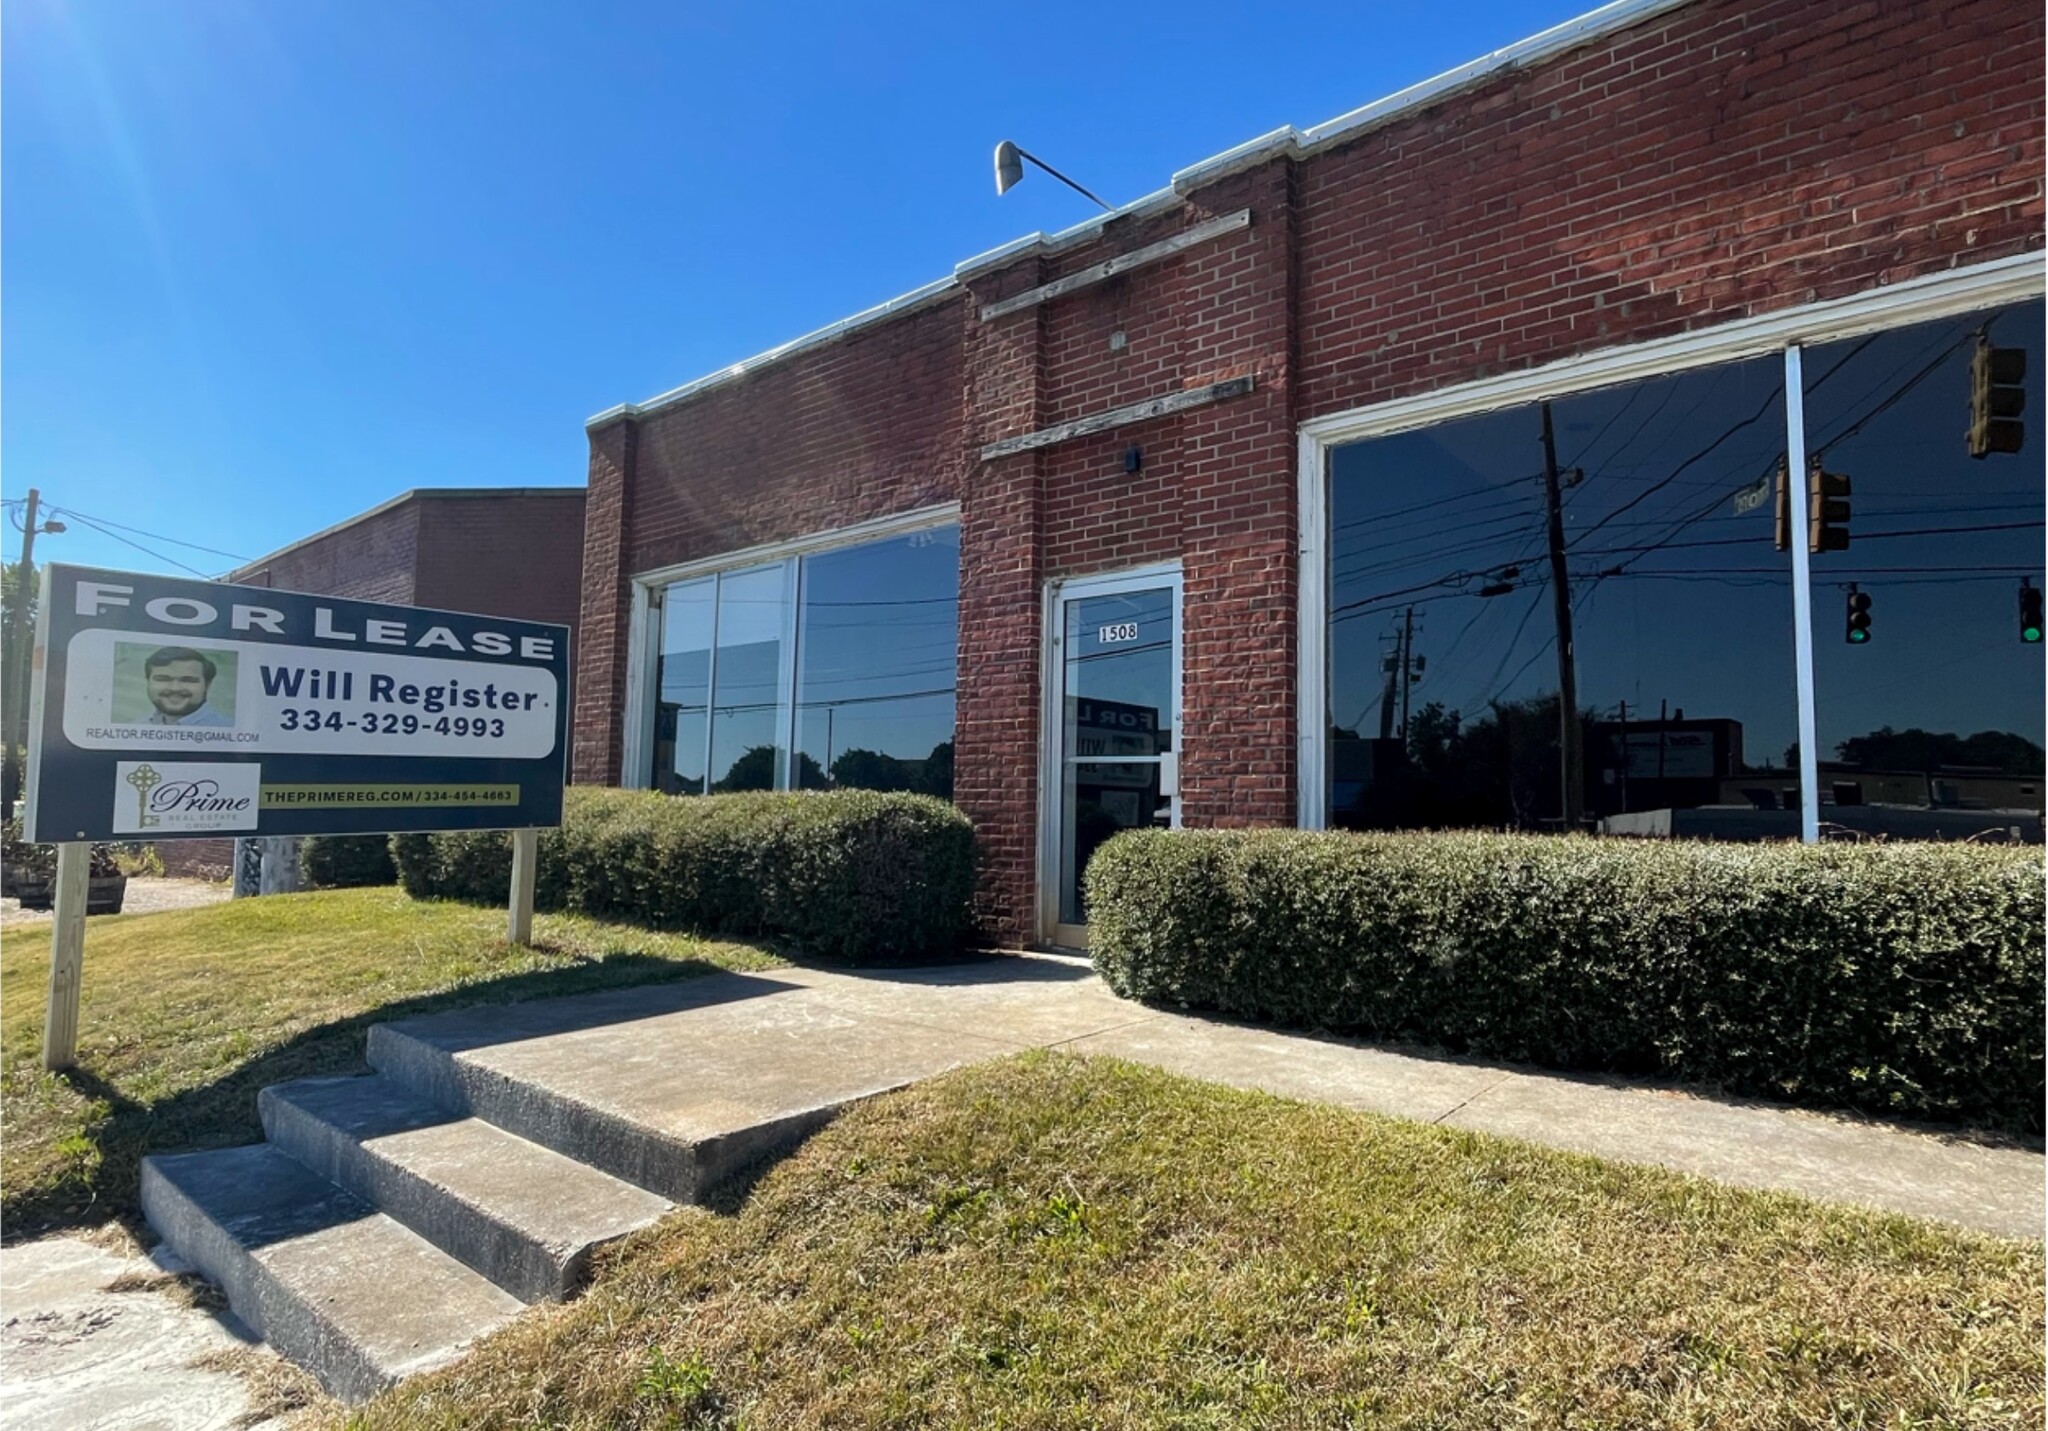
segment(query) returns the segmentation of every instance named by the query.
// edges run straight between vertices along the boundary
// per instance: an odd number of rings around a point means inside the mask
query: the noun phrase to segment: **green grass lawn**
[[[393,887],[268,897],[163,913],[95,918],[87,925],[77,1069],[52,1076],[39,1068],[49,955],[48,927],[11,930],[0,944],[0,1220],[9,1239],[134,1216],[139,1158],[148,1153],[260,1141],[255,1093],[266,1084],[296,1077],[367,1072],[361,1057],[369,1024],[464,1003],[501,1002],[779,964],[781,960],[750,946],[648,932],[571,916],[538,916],[534,949],[506,944],[504,911],[409,899]]]
[[[1506,1140],[1222,1089],[1117,1062],[1036,1053],[959,1072],[853,1109],[719,1216],[685,1212],[614,1250],[580,1302],[536,1310],[444,1372],[403,1385],[350,1420],[361,1427],[1152,1427],[1711,1428],[2040,1426],[2043,1413],[2042,1247],[1567,1155]]]
[[[592,1290],[566,1307],[538,1307],[455,1365],[351,1414],[316,1399],[311,1419],[362,1427],[1160,1427],[1703,1428],[2040,1426],[2043,1408],[2043,1247],[1568,1155],[1497,1138],[1222,1089],[1111,1060],[1036,1053],[972,1068],[857,1106],[786,1161],[602,1255]],[[255,1090],[288,1077],[360,1071],[364,1030],[374,1021],[459,1003],[535,997],[779,962],[762,950],[544,916],[531,952],[504,944],[501,911],[413,901],[386,889],[280,897],[91,923],[86,954],[80,1069],[62,1076],[36,1071],[48,940],[17,930],[1,953],[5,1216],[10,1237],[133,1217],[136,1165],[142,1153],[256,1140]]]

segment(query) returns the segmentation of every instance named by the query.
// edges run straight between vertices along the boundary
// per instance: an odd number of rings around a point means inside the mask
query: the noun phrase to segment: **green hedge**
[[[569,790],[562,829],[541,832],[535,905],[662,927],[778,940],[803,953],[855,964],[927,959],[954,953],[967,937],[975,874],[972,826],[953,806],[932,797],[859,791],[736,794],[684,799],[655,793],[585,788]],[[401,883],[411,895],[501,904],[508,895],[510,836],[495,833],[392,837],[391,846]]]
[[[302,838],[299,847],[299,864],[303,884],[310,889],[344,888],[387,885],[396,882],[397,874],[391,855],[388,837],[381,835],[357,835],[353,836],[314,836]]]
[[[1645,842],[1469,833],[1364,835],[1264,831],[1138,832],[1108,842],[1086,870],[1094,963],[1119,994],[1257,1019],[1430,1044],[1544,1066],[1654,1075],[1820,1105],[2038,1129],[2043,1113],[2043,864],[2039,849],[1952,844],[1822,845]]]

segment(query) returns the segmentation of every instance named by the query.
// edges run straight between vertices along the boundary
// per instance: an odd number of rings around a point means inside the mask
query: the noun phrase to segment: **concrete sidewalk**
[[[685,1205],[709,1203],[731,1179],[822,1125],[847,1104],[964,1065],[1036,1048],[1127,1058],[1200,1079],[1488,1132],[1719,1179],[1938,1218],[2003,1236],[2041,1237],[2044,1158],[2037,1152],[1861,1121],[1381,1048],[1146,1009],[1114,998],[1081,962],[1023,955],[929,969],[730,974],[518,1004],[466,1008],[371,1027],[367,1076],[304,1079],[263,1089],[258,1099],[266,1143],[144,1159],[140,1206],[169,1249],[215,1284],[251,1329],[349,1403],[452,1359],[533,1303],[575,1294],[597,1249]]]
[[[944,968],[862,971],[791,969],[444,1015],[390,1026],[393,1043],[428,1051],[476,1089],[537,1089],[617,1126],[657,1130],[696,1150],[695,1178],[715,1174],[703,1151],[731,1140],[733,1158],[745,1155],[748,1130],[814,1125],[840,1104],[966,1063],[1036,1047],[1124,1058],[1229,1085],[1509,1136],[1624,1161],[1653,1164],[1737,1184],[1883,1208],[2012,1237],[2043,1236],[2044,1158],[2037,1150],[1762,1104],[1411,1052],[1155,1010],[1115,998],[1083,962],[1044,956],[1018,956]],[[659,1187],[627,1168],[616,1174]]]

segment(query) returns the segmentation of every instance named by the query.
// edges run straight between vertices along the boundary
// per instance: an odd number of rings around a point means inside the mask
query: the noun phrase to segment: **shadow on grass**
[[[708,961],[617,953],[605,958],[585,958],[560,968],[516,974],[395,1001],[305,1031],[241,1064],[216,1080],[147,1105],[134,1100],[89,1068],[76,1068],[54,1075],[82,1097],[102,1103],[109,1112],[84,1132],[97,1156],[89,1173],[7,1192],[0,1202],[0,1242],[10,1243],[116,1219],[147,1242],[137,1203],[140,1162],[146,1155],[236,1146],[263,1140],[255,1096],[262,1087],[298,1078],[370,1073],[364,1057],[368,1029],[375,1024],[469,1006],[513,1003],[635,985],[667,983],[730,971]]]

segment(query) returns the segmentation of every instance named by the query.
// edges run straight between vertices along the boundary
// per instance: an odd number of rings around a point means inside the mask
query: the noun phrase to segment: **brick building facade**
[[[1045,939],[1047,591],[1070,578],[1177,562],[1181,587],[1177,818],[1188,826],[1321,824],[1322,667],[1321,444],[1343,416],[1441,402],[1473,409],[1548,372],[1589,386],[1614,373],[1682,368],[1700,344],[1750,354],[1882,325],[1884,303],[1906,318],[2040,293],[2043,234],[2043,33],[2039,8],[1985,0],[1816,6],[1793,0],[1629,0],[1314,130],[1281,130],[1174,176],[1171,187],[1061,235],[1033,237],[962,264],[950,278],[708,379],[592,418],[574,778],[642,784],[630,709],[655,640],[646,576],[957,503],[960,548],[954,798],[981,832],[990,928],[1007,939]]]

